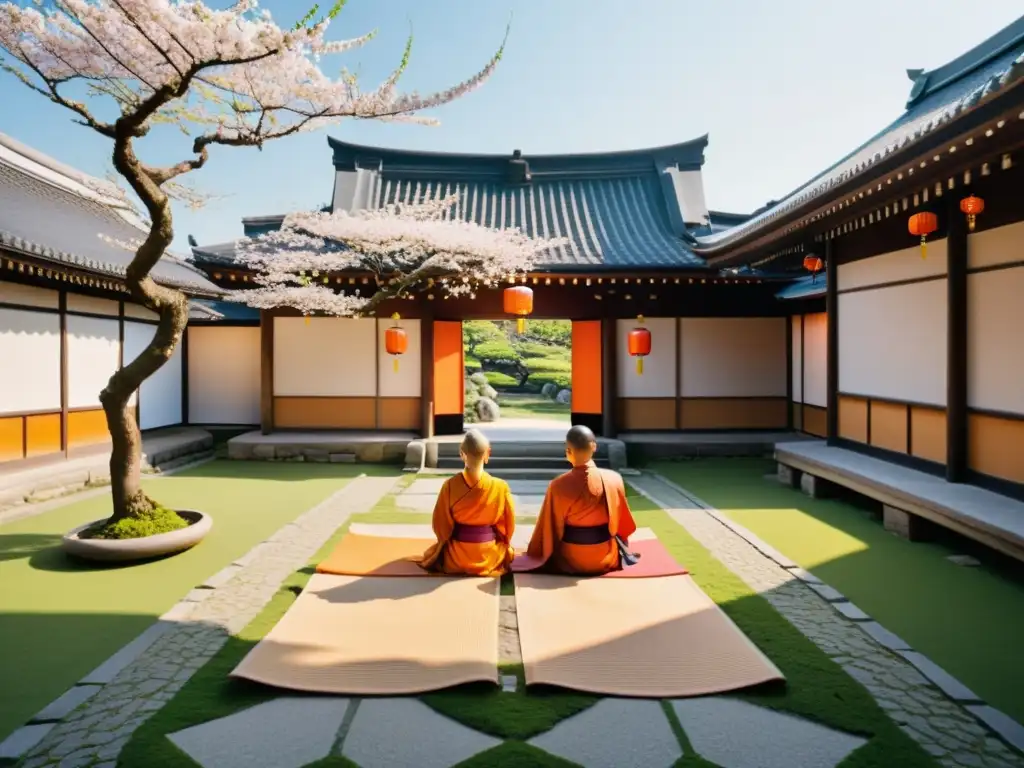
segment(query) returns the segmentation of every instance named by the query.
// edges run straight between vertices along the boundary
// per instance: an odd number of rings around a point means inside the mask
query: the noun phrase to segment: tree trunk
[[[181,292],[158,285],[148,275],[173,240],[173,222],[168,198],[147,172],[134,153],[131,137],[117,137],[115,141],[114,164],[120,174],[127,179],[146,207],[152,223],[148,234],[126,271],[125,283],[133,299],[160,316],[154,337],[138,357],[114,373],[100,395],[112,441],[110,468],[113,508],[112,521],[147,513],[156,505],[141,489],[142,440],[139,428],[129,403],[133,393],[171,358],[186,328],[188,319],[188,300]]]

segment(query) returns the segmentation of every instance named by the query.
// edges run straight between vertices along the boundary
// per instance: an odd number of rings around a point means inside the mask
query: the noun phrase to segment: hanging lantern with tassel
[[[938,229],[938,219],[936,214],[927,211],[915,214],[911,216],[908,223],[908,227],[910,234],[921,238],[921,248],[922,258],[926,257],[926,236],[933,233]]]
[[[985,207],[984,200],[972,194],[960,201],[960,211],[965,214],[967,218],[968,230],[974,232],[976,224],[976,216],[984,211]]]
[[[821,271],[823,264],[822,260],[819,256],[809,255],[803,259],[803,268],[812,273],[812,282],[814,282],[817,273]]]
[[[396,374],[399,369],[399,357],[407,351],[408,345],[408,337],[405,330],[399,325],[400,315],[396,312],[390,317],[395,323],[395,325],[386,329],[385,334],[385,349],[388,354],[394,356],[393,363],[393,370]]]
[[[638,315],[637,320],[638,326],[629,332],[627,339],[629,355],[637,358],[637,375],[643,375],[643,363],[644,357],[648,356],[651,352],[652,344],[652,337],[650,332],[647,328],[643,327],[644,319],[643,315]]]
[[[532,313],[533,307],[533,290],[524,286],[505,287],[503,294],[503,307],[505,313],[517,316],[516,326],[517,334],[523,334],[525,329],[525,317]]]

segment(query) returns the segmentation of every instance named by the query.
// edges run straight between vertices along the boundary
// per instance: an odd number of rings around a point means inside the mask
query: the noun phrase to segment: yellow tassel
[[[525,330],[525,318],[519,317],[516,322],[517,334],[522,335]]]
[[[393,371],[398,374],[399,368],[399,360],[397,356],[393,358]]]
[[[643,372],[643,357],[641,356],[637,358],[637,374],[642,376]]]
[[[304,321],[306,325],[309,325],[310,323],[310,319],[308,315],[304,316]]]
[[[921,241],[921,255],[922,259],[926,259],[926,236],[922,236]]]

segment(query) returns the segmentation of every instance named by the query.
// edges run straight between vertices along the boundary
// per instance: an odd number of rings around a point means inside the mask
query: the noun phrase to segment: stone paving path
[[[38,717],[60,721],[27,725],[32,740],[42,737],[23,761],[24,768],[97,766],[113,768],[121,750],[138,727],[177,693],[187,680],[223,646],[229,636],[241,630],[261,611],[287,577],[303,566],[352,513],[370,510],[396,484],[398,477],[361,477],[353,480],[342,489],[277,532],[193,591],[142,635],[84,679]],[[12,735],[25,741],[25,729]]]
[[[396,497],[396,503],[398,507],[405,510],[421,512],[432,512],[439,492],[446,478],[418,478]],[[543,480],[512,479],[508,481],[514,499],[516,519],[536,517],[539,513],[548,482]]]
[[[863,685],[896,723],[944,766],[963,768],[982,766],[991,768],[1024,767],[1024,759],[980,723],[973,713],[953,699],[911,662],[923,659],[897,652],[908,647],[833,590],[703,502],[660,477],[646,473],[643,477],[629,479],[633,487],[663,509],[700,543],[746,583],[765,597],[781,614]],[[959,694],[977,698],[960,685]],[[1007,738],[1016,737],[1012,729]]]

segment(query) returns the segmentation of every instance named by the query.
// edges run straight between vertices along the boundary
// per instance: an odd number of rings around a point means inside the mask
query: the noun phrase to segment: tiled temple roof
[[[0,246],[30,256],[104,276],[122,278],[133,256],[130,252],[101,238],[101,234],[121,242],[141,239],[145,233],[98,193],[89,192],[82,183],[87,177],[63,166],[7,137],[0,134],[0,242]],[[177,257],[165,255],[153,270],[152,275],[157,282],[197,295],[220,295],[225,292],[209,281],[203,273]]]
[[[906,150],[1002,90],[1024,78],[1024,16],[1017,21],[955,60],[931,72],[913,71],[914,85],[905,112],[891,124],[852,152],[796,190],[743,223],[724,231],[698,237],[695,252],[708,258],[728,253],[729,249],[752,236],[772,228],[779,220],[805,206],[826,199],[831,191],[861,175],[868,174],[874,165],[898,152]]]

